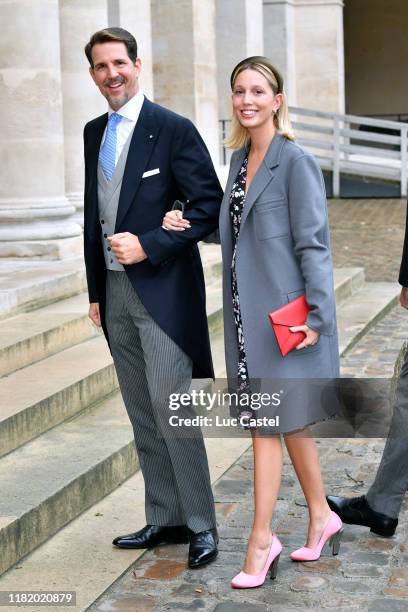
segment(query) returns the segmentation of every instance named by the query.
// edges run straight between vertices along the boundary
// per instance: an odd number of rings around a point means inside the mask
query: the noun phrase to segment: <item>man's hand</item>
[[[318,341],[320,336],[319,332],[313,330],[306,325],[297,326],[291,327],[288,329],[292,332],[302,332],[306,334],[306,336],[302,342],[296,346],[296,350],[304,348],[315,345]]]
[[[100,327],[101,325],[100,314],[99,307],[99,303],[90,303],[89,308],[88,315],[91,320],[96,326]]]
[[[119,263],[124,264],[133,264],[138,263],[146,259],[147,256],[143,249],[137,236],[128,232],[115,234],[109,237],[111,248]]]
[[[408,287],[402,287],[399,299],[400,304],[403,308],[408,309]]]

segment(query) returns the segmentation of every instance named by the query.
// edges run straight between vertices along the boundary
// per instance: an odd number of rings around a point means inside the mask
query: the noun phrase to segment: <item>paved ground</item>
[[[396,535],[391,540],[374,536],[365,528],[346,526],[339,557],[332,557],[326,550],[318,562],[298,564],[289,560],[289,552],[303,544],[306,531],[307,515],[304,499],[289,460],[285,459],[283,480],[273,525],[284,546],[276,582],[268,581],[262,588],[249,591],[233,591],[229,585],[230,578],[240,569],[244,556],[252,512],[252,459],[249,451],[222,477],[215,487],[218,520],[221,539],[219,559],[205,569],[196,571],[186,570],[186,546],[164,547],[145,553],[134,565],[90,610],[101,612],[113,611],[160,612],[167,610],[197,610],[223,612],[243,612],[335,609],[342,610],[404,611],[408,609],[408,499],[404,505]],[[376,201],[364,202],[351,200],[329,204],[335,265],[365,265],[368,280],[393,280],[398,272],[405,222],[405,203],[398,201]],[[349,496],[361,494],[367,490],[381,457],[384,441],[359,439],[337,440],[319,440],[324,477],[328,491]],[[408,314],[397,306],[366,335],[342,361],[342,372],[344,376],[391,377],[403,340],[408,339]]]
[[[326,551],[319,561],[306,564],[294,564],[288,557],[289,552],[303,544],[308,519],[303,496],[289,460],[285,459],[283,481],[273,525],[284,546],[276,582],[267,582],[263,588],[249,591],[233,591],[228,582],[242,565],[252,514],[252,457],[249,451],[222,477],[214,488],[221,541],[219,559],[205,569],[196,571],[185,570],[186,546],[169,546],[148,552],[91,608],[92,612],[190,610],[225,612],[245,612],[274,610],[321,609],[393,611],[408,610],[408,502],[404,506],[396,536],[390,539],[378,538],[364,528],[347,526],[339,555],[336,559]],[[361,494],[367,490],[381,456],[384,440],[333,440],[327,439],[319,441],[324,477],[328,490],[336,494],[349,496]],[[408,337],[408,317],[403,318],[397,307],[368,334],[343,362],[349,376],[360,376],[367,362],[371,368],[381,368],[381,375],[391,376],[402,342],[401,336]],[[377,349],[379,337],[384,350]],[[399,320],[401,328],[394,321]]]
[[[146,553],[114,586],[91,611],[135,611],[140,612],[174,610],[197,610],[223,612],[245,612],[271,610],[321,609],[393,611],[405,611],[407,607],[408,587],[408,558],[407,515],[405,511],[396,536],[391,539],[384,539],[371,535],[367,529],[347,525],[338,558],[332,557],[326,552],[319,561],[307,564],[295,564],[289,558],[288,553],[304,543],[307,515],[302,495],[289,462],[285,461],[283,482],[273,525],[284,546],[279,566],[278,576],[275,582],[268,581],[262,588],[246,591],[232,590],[229,585],[230,578],[239,570],[242,563],[252,514],[251,482],[252,476],[252,463],[250,454],[246,454],[232,467],[215,488],[220,535],[220,555],[216,561],[204,570],[185,571],[186,546],[163,547]],[[347,495],[360,494],[365,490],[382,452],[382,444],[374,443],[367,445],[361,440],[337,443],[326,440],[320,444],[325,479],[333,492]]]
[[[336,267],[353,266],[360,266],[366,269],[366,279],[372,281],[392,281],[397,279],[401,257],[405,226],[405,220],[407,204],[405,200],[383,200],[379,199],[361,200],[329,200],[329,215],[334,263]]]

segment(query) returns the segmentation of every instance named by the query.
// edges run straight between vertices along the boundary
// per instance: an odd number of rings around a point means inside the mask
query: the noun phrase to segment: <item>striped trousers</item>
[[[202,436],[180,437],[169,424],[169,394],[187,392],[191,383],[192,361],[153,320],[141,302],[127,277],[126,272],[107,270],[106,321],[111,349],[122,395],[133,429],[140,465],[145,483],[145,507],[147,524],[166,526],[186,525],[195,533],[216,527],[215,513],[206,452]],[[177,413],[179,417],[191,418],[194,414],[191,407],[181,407]]]
[[[369,505],[374,511],[384,514],[392,518],[398,518],[404,497],[408,490],[408,352],[403,363],[398,381],[392,419],[390,429],[381,460],[373,483],[366,494],[366,498]]]

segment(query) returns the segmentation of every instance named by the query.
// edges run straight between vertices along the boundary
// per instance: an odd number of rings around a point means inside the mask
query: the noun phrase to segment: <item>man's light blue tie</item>
[[[103,171],[108,181],[111,180],[115,170],[116,145],[117,141],[117,126],[122,119],[122,116],[116,113],[112,113],[109,118],[104,142],[100,150],[99,157]]]

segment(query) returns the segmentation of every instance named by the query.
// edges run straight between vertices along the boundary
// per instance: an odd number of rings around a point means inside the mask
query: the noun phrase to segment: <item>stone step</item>
[[[131,427],[120,394],[116,392],[91,409],[54,428],[2,458],[0,462],[0,549],[0,574],[55,533],[63,526],[105,496],[136,471],[138,466]]]
[[[60,261],[24,261],[9,259],[0,262],[0,319],[22,312],[26,312],[82,292],[86,289],[86,278],[84,265],[82,256]]]
[[[111,356],[104,337],[99,336],[69,348],[0,379],[0,404],[2,408],[0,416],[0,457],[74,415],[113,391],[117,386],[116,376]]]
[[[112,546],[111,542],[117,535],[136,531],[145,525],[144,498],[144,485],[141,472],[138,471],[113,491],[73,520],[52,537],[46,541],[0,577],[0,591],[31,590],[49,591],[50,589],[57,590],[76,591],[76,606],[69,609],[78,612],[83,612],[144,553],[144,550],[119,550]],[[250,446],[250,438],[211,438],[205,440],[209,462],[211,478],[213,485]],[[32,612],[42,612],[43,608],[31,606]],[[137,610],[133,607],[128,608],[122,610]],[[184,551],[187,559],[187,544]]]
[[[397,283],[375,282],[364,282],[357,291],[340,303],[337,309],[337,317],[339,336],[339,346],[340,356],[344,356],[362,337],[371,328],[397,303],[401,287]]]
[[[82,293],[76,296],[57,302],[31,312],[14,316],[0,322],[0,375],[2,376],[48,357],[80,342],[99,334],[97,327],[92,324],[87,315],[88,309],[88,297],[86,293]]]
[[[338,268],[334,269],[334,284],[336,299],[336,303],[339,304],[354,294],[361,286],[365,280],[365,275],[364,268],[358,267],[352,268],[346,267],[348,268]]]

